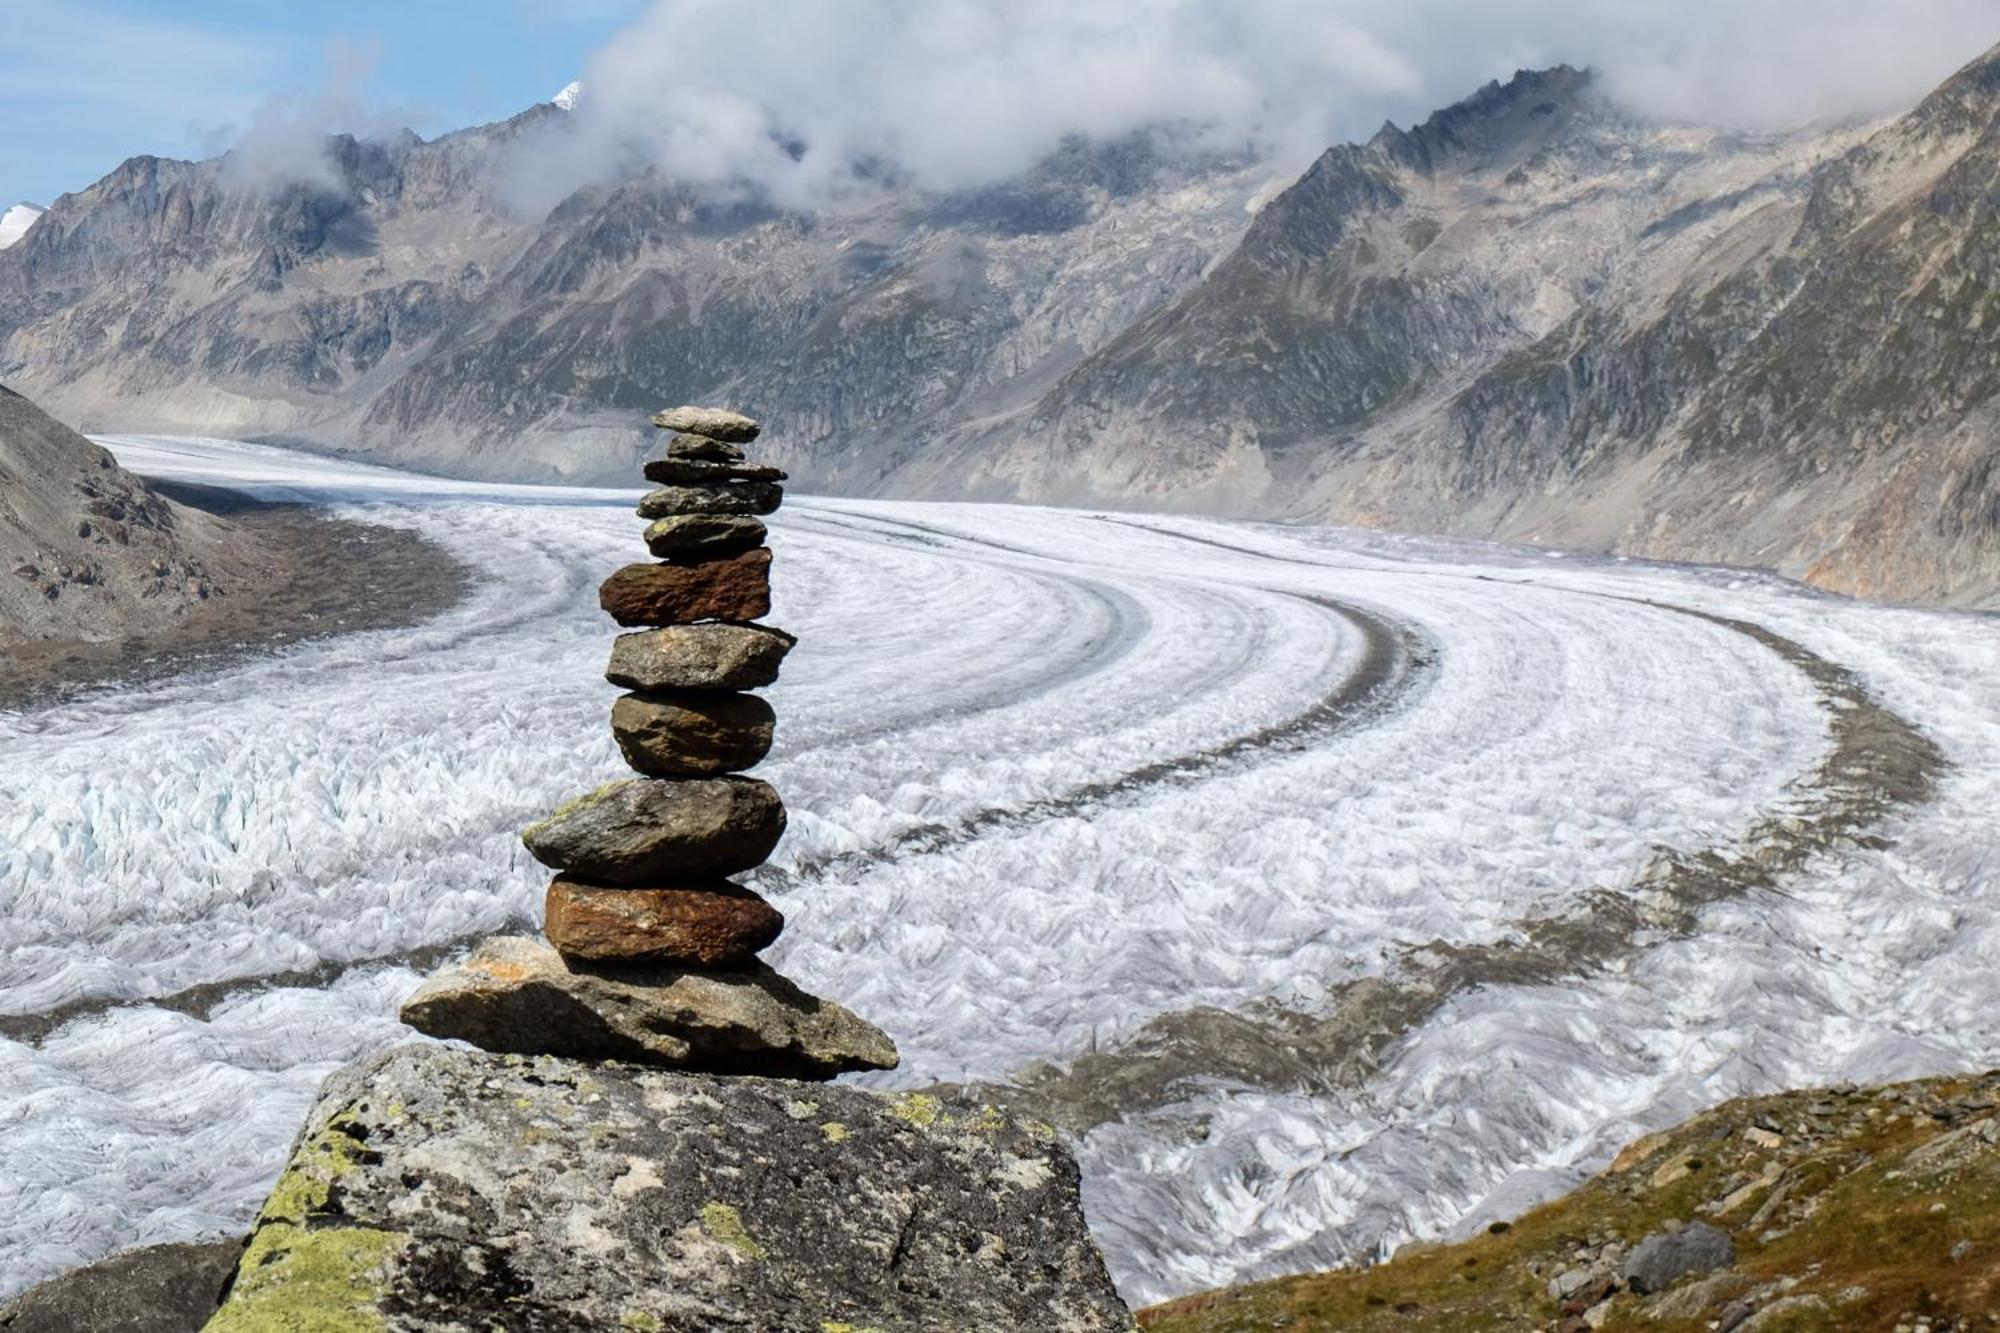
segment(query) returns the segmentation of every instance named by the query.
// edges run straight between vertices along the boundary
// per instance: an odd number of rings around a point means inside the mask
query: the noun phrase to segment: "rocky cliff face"
[[[118,638],[166,625],[219,590],[218,580],[229,567],[226,523],[167,501],[117,465],[111,454],[55,421],[19,395],[0,386],[0,649],[13,640]]]
[[[1635,122],[1597,98],[1585,77],[1562,69],[1493,87],[1415,130],[1332,151],[1260,217],[1236,251],[1195,288],[1078,366],[1005,440],[983,440],[969,464],[1032,497],[1130,499],[1766,566],[1855,593],[1980,601],[2000,594],[2000,501],[1993,444],[1992,208],[2000,55],[1973,64],[1909,115],[1879,127],[1761,140]]]
[[[85,423],[296,437],[453,472],[599,480],[623,474],[644,443],[629,424],[640,408],[671,398],[733,402],[773,421],[771,453],[809,489],[1196,509],[1343,522],[1769,566],[1849,591],[1974,602],[2000,596],[2000,486],[1993,457],[1990,316],[1998,56],[1985,57],[1905,116],[1886,123],[1763,138],[1639,121],[1604,100],[1586,73],[1556,68],[1493,85],[1417,127],[1334,148],[1266,206],[1259,170],[1183,151],[1171,135],[1066,149],[1018,181],[946,198],[899,188],[813,214],[696,196],[651,175],[575,194],[541,217],[512,211],[506,186],[517,149],[565,132],[556,106],[431,142],[334,143],[337,188],[238,189],[228,163],[133,162],[55,207],[0,262],[0,368]]]

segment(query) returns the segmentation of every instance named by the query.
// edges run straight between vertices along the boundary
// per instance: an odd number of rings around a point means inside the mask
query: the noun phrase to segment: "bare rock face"
[[[583,879],[615,885],[639,886],[729,875],[762,865],[781,838],[787,821],[782,803],[772,786],[755,778],[729,777],[678,781],[627,779],[616,781],[567,804],[523,832],[523,842],[538,861]]]
[[[689,887],[629,888],[597,886],[558,876],[546,891],[545,935],[564,957],[594,962],[624,961],[652,962],[714,968],[742,964],[776,940],[783,928],[783,916],[757,893],[725,881]]]
[[[688,514],[665,517],[654,522],[644,531],[644,539],[651,553],[663,559],[731,555],[763,545],[767,536],[766,526],[753,516]]]
[[[683,484],[664,486],[648,493],[642,499],[637,510],[640,517],[655,519],[672,515],[701,513],[717,514],[768,515],[781,507],[783,488],[770,482],[739,482],[724,484]]]
[[[759,688],[776,682],[783,659],[796,642],[793,636],[768,627],[706,623],[671,627],[622,635],[615,641],[605,677],[622,688],[641,690],[702,689],[738,690]]]
[[[720,463],[670,456],[643,464],[643,475],[647,480],[663,485],[706,485],[736,482],[777,482],[786,480],[788,474],[776,466]]]
[[[1041,1333],[1120,1333],[1133,1327],[1084,1225],[1071,1154],[1046,1130],[996,1112],[932,1099],[748,1078],[726,1079],[411,1046],[348,1067],[330,1078],[258,1223],[229,1301],[210,1328],[215,1333],[350,1327],[429,1333],[470,1329],[632,1329],[657,1333],[999,1330]]]
[[[593,963],[565,958],[551,946],[521,936],[486,940],[465,962],[428,978],[401,1008],[403,1022],[429,1035],[466,1041],[489,1051],[592,1061],[609,1060],[714,1073],[825,1080],[847,1072],[896,1067],[898,1056],[890,1038],[842,1006],[806,993],[760,962],[727,971],[638,963]]]
[[[625,566],[610,576],[600,588],[600,606],[622,626],[662,626],[710,620],[754,621],[770,611],[769,568],[772,554],[762,547],[733,557],[688,564],[637,564]]]
[[[657,777],[720,775],[750,769],[765,757],[773,741],[776,714],[769,703],[756,695],[711,691],[692,691],[667,694],[627,694],[614,703],[611,716],[613,734],[627,762],[638,772]]]
[[[732,444],[744,444],[754,441],[760,433],[759,423],[749,417],[725,410],[692,406],[683,406],[658,412],[652,418],[653,425],[664,430],[686,433]]]

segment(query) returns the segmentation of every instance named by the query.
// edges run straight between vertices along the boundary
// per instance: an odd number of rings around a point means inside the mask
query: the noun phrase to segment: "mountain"
[[[561,144],[570,115],[547,102],[509,120],[433,140],[329,141],[335,187],[246,185],[239,164],[135,158],[80,194],[62,196],[22,245],[0,255],[0,370],[88,429],[136,427],[309,440],[454,472],[517,477],[624,478],[647,441],[644,416],[666,401],[736,401],[779,423],[774,451],[811,469],[821,485],[873,488],[896,470],[897,452],[947,424],[1022,405],[1133,320],[1179,292],[1241,235],[1267,173],[1245,163],[1179,152],[1163,135],[1064,148],[1030,174],[997,187],[940,196],[897,187],[817,214],[783,213],[746,199],[703,197],[650,173],[576,193],[544,213],[523,214],[515,197],[525,163]]]
[[[45,210],[34,204],[24,202],[13,205],[0,214],[0,251],[18,242]]]
[[[1492,87],[1415,130],[1332,150],[1260,216],[1236,250],[1201,282],[1072,370],[1016,430],[974,441],[964,465],[1026,497],[1198,505],[1305,518],[1770,567],[1857,594],[1981,601],[2000,595],[2000,456],[1995,449],[1994,270],[2000,251],[1992,191],[2000,160],[2000,53],[1988,53],[1906,115],[1879,127],[1759,140],[1632,120],[1595,95],[1587,76],[1560,69]]]
[[[1330,149],[1284,190],[1252,163],[1192,151],[1170,130],[1110,143],[1072,142],[1016,180],[942,196],[885,178],[878,193],[813,212],[781,212],[747,195],[700,194],[644,171],[524,211],[536,155],[561,150],[572,119],[557,103],[437,140],[329,141],[334,186],[252,187],[231,163],[136,159],[53,208],[22,243],[0,254],[0,372],[87,424],[286,438],[462,474],[594,480],[620,476],[646,444],[643,415],[663,401],[731,402],[771,423],[771,449],[806,489],[1200,510],[1343,523],[1763,566],[1857,593],[1970,602],[2000,598],[2000,470],[1994,463],[1991,287],[2000,55],[1986,55],[1903,117],[1766,137],[1652,122],[1619,109],[1585,72],[1559,67],[1492,84],[1419,125]]]
[[[20,396],[0,386],[0,649],[32,639],[100,640],[123,637],[168,623],[218,590],[213,564],[230,534],[228,524],[165,499],[116,464],[110,453],[69,430]]]

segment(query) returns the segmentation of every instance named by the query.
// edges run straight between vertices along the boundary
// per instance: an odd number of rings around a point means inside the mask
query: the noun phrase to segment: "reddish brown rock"
[[[754,892],[725,881],[685,888],[640,888],[602,887],[558,876],[547,891],[545,934],[565,957],[593,961],[653,962],[705,967],[728,967],[746,962],[778,938],[784,923],[781,913]]]
[[[730,558],[686,564],[633,564],[616,571],[600,588],[600,606],[623,626],[665,626],[713,620],[744,622],[757,620],[770,611],[769,570],[771,552],[761,547]]]
[[[773,743],[775,712],[766,700],[749,694],[694,690],[684,693],[632,693],[619,697],[610,714],[614,736],[627,762],[637,771],[652,776],[711,776],[740,771],[754,766],[764,758]]]

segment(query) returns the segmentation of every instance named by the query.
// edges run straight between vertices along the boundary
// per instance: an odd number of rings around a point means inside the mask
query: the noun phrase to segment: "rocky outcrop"
[[[1095,1333],[1132,1327],[1081,1219],[1074,1162],[1049,1131],[986,1108],[763,1079],[726,1079],[426,1047],[406,1048],[341,1071],[329,1080],[254,1231],[227,1303],[208,1326],[212,1333],[266,1333],[283,1328],[377,1328],[399,1333],[468,1329],[619,1329],[690,1333],[736,1328],[767,1333],[927,1333],[939,1329]]]
[[[1454,1333],[1477,1328],[1535,1329],[1545,1333],[1694,1329],[1739,1333],[1780,1333],[1784,1330],[1971,1330],[1991,1323],[2000,1223],[2000,1071],[1879,1087],[1841,1086],[1735,1101],[1627,1145],[1598,1177],[1521,1217],[1465,1226],[1455,1243],[1411,1243],[1385,1263],[1188,1297],[1140,1313],[1140,1324],[1154,1333],[1242,1333],[1279,1327],[1314,1333]]]
[[[233,592],[237,571],[230,547],[234,531],[227,522],[173,503],[118,466],[111,454],[43,413],[24,398],[0,386],[0,639],[113,639],[160,629],[210,599]]]
[[[0,1333],[198,1333],[220,1305],[245,1247],[241,1239],[209,1242],[157,1245],[121,1254],[40,1284],[0,1308]]]

